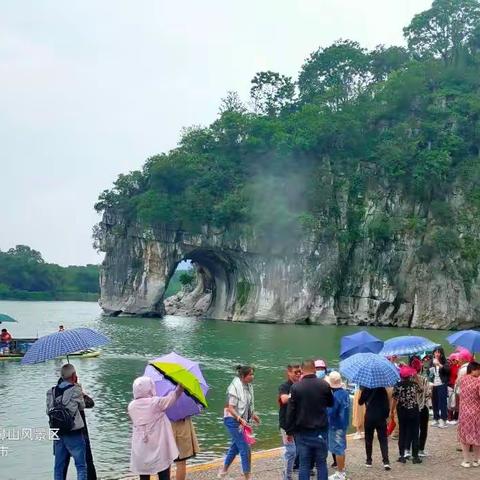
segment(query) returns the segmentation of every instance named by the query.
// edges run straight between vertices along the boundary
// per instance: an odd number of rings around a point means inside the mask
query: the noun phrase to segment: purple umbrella
[[[184,393],[175,403],[175,404],[166,411],[168,418],[172,421],[180,420],[193,415],[197,415],[202,412],[203,408],[189,396]],[[203,376],[198,363],[181,356],[174,352],[154,359],[152,362],[163,362],[180,364],[191,373],[196,376],[199,381],[202,390],[205,396],[209,389],[209,387]],[[157,396],[164,396],[176,388],[174,384],[168,380],[156,369],[152,365],[148,365],[145,369],[144,375],[150,377],[155,383]]]

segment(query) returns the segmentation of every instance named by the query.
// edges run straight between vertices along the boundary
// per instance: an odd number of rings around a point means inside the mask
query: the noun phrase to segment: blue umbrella
[[[366,331],[363,330],[354,334],[345,336],[341,338],[340,358],[345,359],[356,353],[378,353],[383,348],[384,342]]]
[[[473,353],[480,352],[480,332],[472,330],[467,330],[463,331],[457,332],[447,337],[447,339],[451,345],[463,347]]]
[[[383,356],[395,356],[408,355],[426,351],[431,351],[440,345],[433,342],[426,338],[419,336],[399,336],[385,341],[383,349],[378,353]]]
[[[377,354],[369,353],[357,353],[340,362],[340,372],[350,381],[363,387],[372,388],[392,386],[396,384],[400,379],[397,367],[385,358]]]
[[[62,356],[67,356],[73,353],[103,345],[110,341],[107,337],[94,330],[87,328],[76,328],[54,333],[40,338],[32,345],[22,359],[22,364],[30,364],[39,363]]]

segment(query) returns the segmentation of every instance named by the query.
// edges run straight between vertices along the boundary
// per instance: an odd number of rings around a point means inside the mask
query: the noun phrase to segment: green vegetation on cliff
[[[252,110],[248,110],[234,92],[222,101],[218,118],[209,126],[185,129],[177,149],[149,158],[142,170],[119,176],[112,189],[102,193],[96,206],[97,211],[117,211],[127,220],[150,226],[164,224],[193,232],[203,226],[255,228],[273,240],[307,230],[319,236],[334,236],[345,253],[360,239],[367,237],[382,250],[399,233],[423,238],[418,260],[428,262],[436,256],[451,254],[463,260],[462,272],[467,282],[478,274],[479,254],[478,222],[480,211],[480,7],[476,0],[435,0],[429,10],[416,15],[404,30],[407,47],[381,46],[369,52],[354,41],[342,40],[312,53],[302,66],[296,80],[275,72],[259,72],[253,77],[251,91]],[[411,215],[393,219],[386,200],[383,212],[366,221],[369,204],[376,203],[376,194],[397,202],[408,201],[412,206]],[[461,214],[452,211],[451,204],[462,205]]]
[[[0,299],[31,300],[64,300],[97,301],[99,294],[99,267],[95,265],[62,267],[58,265],[45,263],[40,253],[24,245],[19,245],[4,252],[0,251]]]

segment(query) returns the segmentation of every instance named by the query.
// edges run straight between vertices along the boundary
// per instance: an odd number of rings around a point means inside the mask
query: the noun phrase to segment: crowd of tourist
[[[403,363],[394,357],[389,359],[398,369],[400,380],[394,387],[365,388],[357,384],[351,401],[351,389],[347,387],[338,371],[328,371],[324,360],[306,360],[301,364],[291,364],[286,367],[286,379],[278,388],[279,426],[284,452],[283,480],[293,480],[294,470],[298,469],[298,480],[308,480],[316,468],[317,480],[346,480],[347,434],[352,413],[352,426],[357,430],[351,439],[365,439],[365,468],[371,467],[374,436],[376,431],[384,469],[391,470],[388,435],[398,440],[398,463],[420,464],[428,454],[426,450],[430,413],[432,409],[431,427],[445,428],[458,423],[458,439],[463,455],[462,468],[480,467],[480,365],[469,352],[463,349],[446,358],[442,348],[437,348],[432,355],[413,356]],[[176,480],[184,480],[186,476],[186,460],[196,455],[199,450],[194,427],[190,417],[171,422],[165,413],[181,396],[184,391],[180,386],[164,396],[157,396],[154,381],[143,375],[133,382],[133,399],[127,407],[132,423],[131,457],[130,470],[144,480],[149,480],[151,475],[157,475],[160,480],[170,479],[170,467],[176,463]],[[91,453],[84,409],[93,407],[93,400],[83,392],[72,364],[62,366],[61,377],[55,386],[47,392],[47,413],[53,423],[59,427],[59,439],[54,444],[54,480],[65,480],[70,458],[74,459],[78,480],[97,480]],[[251,425],[261,425],[260,417],[255,408],[253,383],[255,370],[250,366],[238,366],[236,374],[227,389],[223,420],[231,442],[217,477],[226,478],[233,460],[239,455],[244,479],[252,479],[251,445],[255,442]],[[328,476],[327,458],[330,451],[334,472]]]

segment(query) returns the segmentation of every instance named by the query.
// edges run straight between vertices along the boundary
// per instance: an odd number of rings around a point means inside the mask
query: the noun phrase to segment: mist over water
[[[142,374],[148,360],[173,350],[200,362],[205,376],[211,388],[208,397],[209,409],[194,420],[203,452],[193,461],[200,462],[219,457],[224,453],[228,440],[222,422],[225,391],[233,376],[235,364],[250,363],[256,367],[255,384],[256,409],[261,413],[262,425],[257,431],[257,449],[279,446],[277,388],[283,380],[283,368],[288,363],[310,357],[326,359],[330,366],[337,366],[340,337],[360,329],[356,327],[331,327],[290,325],[248,324],[168,316],[163,319],[130,318],[126,317],[102,318],[97,303],[69,302],[14,302],[0,301],[0,311],[16,318],[20,323],[6,325],[14,337],[33,337],[54,332],[61,323],[67,328],[82,326],[94,328],[110,337],[112,342],[103,348],[101,356],[93,359],[77,359],[73,361],[85,391],[95,399],[95,408],[86,412],[95,462],[100,478],[113,480],[128,472],[130,432],[127,405],[132,398],[131,388],[134,378]],[[63,360],[55,360],[42,364],[22,367],[18,361],[0,361],[0,432],[5,428],[35,428],[44,429],[48,426],[45,408],[45,393],[56,382]],[[0,479],[5,480],[24,478],[31,480],[44,480],[52,477],[53,465],[52,444],[47,440],[4,440],[2,444],[9,447],[8,455],[0,458]],[[439,342],[445,342],[446,332],[383,328],[369,328],[370,332],[384,339],[406,333],[423,335]],[[72,467],[68,479],[76,478]]]

